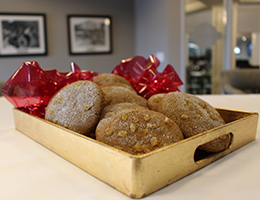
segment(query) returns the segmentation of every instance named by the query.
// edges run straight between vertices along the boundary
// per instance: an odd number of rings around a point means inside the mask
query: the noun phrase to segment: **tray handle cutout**
[[[234,135],[231,131],[231,133],[229,133],[231,137],[231,139],[229,145],[225,150],[218,152],[208,152],[200,149],[200,146],[204,144],[199,145],[196,149],[194,153],[194,161],[196,164],[200,164],[200,163],[204,162],[212,157],[214,157],[219,154],[223,152],[228,150],[232,144],[233,142]]]

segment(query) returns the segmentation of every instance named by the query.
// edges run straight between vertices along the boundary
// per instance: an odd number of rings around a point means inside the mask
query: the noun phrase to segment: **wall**
[[[260,20],[258,20],[260,17],[260,4],[246,4],[244,5],[238,5],[238,9],[237,28],[238,29],[237,32],[240,33],[248,33],[260,31]]]
[[[249,33],[257,31],[260,31],[260,20],[255,20],[260,18],[260,4],[238,4],[237,11],[237,32],[240,33]],[[186,27],[187,33],[189,33],[202,23],[206,22],[211,24],[212,22],[212,10],[210,9],[206,9],[208,10],[204,10],[197,12],[191,13],[187,15],[186,16]]]
[[[212,24],[212,13],[211,9],[208,9],[197,12],[191,13],[186,15],[186,32],[190,34],[190,33],[196,29],[196,27],[204,23]]]
[[[185,62],[185,34],[184,5],[185,1],[181,0],[143,0],[141,1],[135,0],[135,15],[136,31],[135,29],[136,37],[136,52],[138,55],[142,55],[147,58],[150,54],[156,55],[155,56],[163,54],[159,71],[161,71],[165,68],[167,64],[171,64],[175,69],[182,80],[185,84],[186,73]],[[185,90],[184,86],[179,88],[183,91]]]
[[[135,55],[135,50],[134,15],[134,4],[132,0],[108,0],[72,0],[46,0],[42,1],[28,0],[1,0],[0,12],[11,12],[40,13],[46,13],[47,29],[48,55],[32,57],[28,56],[24,57],[0,57],[0,80],[7,81],[15,71],[23,62],[28,61],[36,60],[43,69],[56,69],[59,71],[70,71],[70,64],[72,61],[79,65],[81,69],[88,70],[93,70],[99,72],[111,72],[112,70],[122,59],[131,57]],[[111,15],[112,19],[113,50],[113,54],[103,55],[79,55],[73,56],[69,55],[68,45],[67,24],[67,14],[98,14]]]
[[[168,59],[165,56],[167,56],[168,40],[168,23],[167,16],[168,18],[167,7],[167,1],[161,0],[158,4],[158,0],[144,0],[140,1],[136,0],[135,3],[135,21],[136,27],[135,25],[136,43],[136,52],[138,55],[142,55],[147,58],[152,54],[156,56],[157,52],[162,52],[165,58],[160,60],[161,62],[161,66],[165,67]]]

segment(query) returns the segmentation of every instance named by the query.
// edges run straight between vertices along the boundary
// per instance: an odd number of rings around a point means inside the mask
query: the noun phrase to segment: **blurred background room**
[[[0,14],[21,13],[27,14],[36,13],[43,13],[46,17],[46,54],[33,56],[29,55],[18,56],[4,55],[0,52],[0,81],[6,82],[24,61],[37,61],[42,69],[56,69],[62,72],[70,71],[70,63],[75,62],[82,70],[92,70],[98,72],[110,72],[124,59],[139,55],[147,58],[152,54],[159,58],[161,64],[159,69],[163,70],[167,64],[171,64],[175,69],[184,83],[184,85],[180,87],[181,91],[197,94],[259,93],[260,85],[259,81],[260,49],[260,19],[260,1],[254,0],[144,0],[108,0],[98,0],[94,1],[88,0],[51,0],[41,1],[25,0],[21,3],[17,0],[1,0]],[[72,55],[69,49],[68,15],[106,15],[111,17],[111,52],[104,54]],[[0,43],[3,48],[4,38],[3,22],[1,23],[1,34]],[[19,3],[19,6],[12,6]]]

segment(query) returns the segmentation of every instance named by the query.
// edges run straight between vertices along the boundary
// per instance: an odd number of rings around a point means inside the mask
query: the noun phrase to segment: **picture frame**
[[[69,48],[69,55],[77,55],[98,54],[112,54],[112,21],[111,16],[105,15],[67,15],[68,28]]]
[[[46,28],[46,18],[45,14],[41,13],[0,13],[0,57],[15,56],[38,56],[47,55],[47,51]]]

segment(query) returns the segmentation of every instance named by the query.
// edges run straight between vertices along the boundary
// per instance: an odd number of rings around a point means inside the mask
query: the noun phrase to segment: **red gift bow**
[[[177,88],[183,84],[183,83],[174,69],[171,65],[167,65],[162,73],[158,72],[157,68],[160,66],[160,62],[154,55],[150,55],[148,59],[140,56],[137,56],[124,60],[119,64],[115,68],[112,73],[119,75],[127,79],[138,93],[140,95],[148,99],[148,98],[154,94],[172,92],[177,91],[181,91]]]
[[[31,114],[39,117],[44,118],[45,113],[45,109],[49,101],[56,92],[63,87],[68,84],[78,80],[91,80],[92,82],[94,76],[98,75],[98,73],[91,71],[82,71],[75,63],[71,63],[71,72],[59,72],[56,70],[42,70],[38,63],[35,61],[30,62],[24,62],[12,76],[4,85],[1,90],[5,98],[17,108]]]
[[[4,85],[1,90],[6,99],[14,105],[15,107],[28,113],[39,117],[44,118],[46,107],[49,101],[56,92],[66,85],[75,81],[82,80],[88,80],[93,81],[93,77],[98,76],[97,72],[81,70],[73,61],[71,64],[71,72],[59,72],[56,70],[42,70],[38,63],[35,61],[23,63],[7,82]],[[179,91],[178,86],[184,85],[174,69],[171,65],[167,65],[162,73],[158,72],[157,69],[161,62],[154,56],[152,55],[147,59],[141,56],[137,56],[124,60],[113,69],[112,73],[117,74],[127,79],[139,94],[147,99],[154,94],[171,92],[175,91]]]

